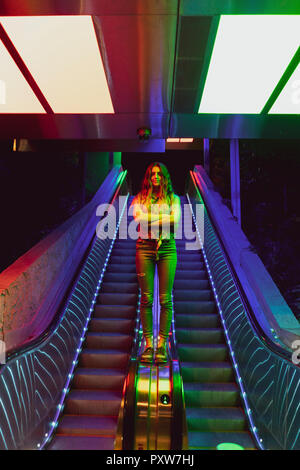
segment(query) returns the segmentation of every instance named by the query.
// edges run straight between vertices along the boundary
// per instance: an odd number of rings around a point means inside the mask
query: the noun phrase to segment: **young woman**
[[[176,243],[174,237],[181,214],[180,198],[174,194],[169,173],[165,165],[155,161],[147,169],[143,180],[141,189],[132,202],[134,220],[139,223],[139,237],[136,244],[136,266],[139,285],[141,292],[141,301],[140,310],[145,346],[140,358],[141,362],[150,362],[154,359],[158,363],[164,363],[168,361],[167,346],[167,341],[172,319],[172,293],[177,261]],[[157,265],[159,280],[159,296],[161,309],[159,335],[157,349],[154,354],[153,341],[153,325],[152,312],[155,266]]]

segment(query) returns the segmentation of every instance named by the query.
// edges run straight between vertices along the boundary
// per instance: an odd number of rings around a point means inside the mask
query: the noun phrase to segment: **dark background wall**
[[[288,303],[296,315],[300,320],[300,204],[300,148],[299,141],[259,140],[240,140],[241,211],[242,229],[255,249]],[[216,187],[223,197],[226,204],[230,207],[230,163],[229,142],[225,140],[216,140],[211,142],[211,161],[210,176]]]

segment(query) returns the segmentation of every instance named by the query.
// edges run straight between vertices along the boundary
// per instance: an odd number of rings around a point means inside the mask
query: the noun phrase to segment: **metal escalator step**
[[[118,416],[121,401],[122,393],[121,391],[111,390],[71,390],[67,397],[64,410],[65,414],[97,415],[110,416]]]
[[[135,261],[134,263],[128,264],[112,264],[110,263],[107,265],[106,272],[128,273],[135,273],[136,275],[136,268]]]
[[[211,328],[218,327],[220,324],[219,314],[210,314],[202,313],[200,314],[176,314],[175,318],[176,328],[200,328],[204,327]]]
[[[178,327],[176,330],[176,338],[178,343],[193,344],[209,344],[224,343],[224,337],[222,328],[182,328]]]
[[[244,413],[241,408],[235,407],[219,407],[215,408],[211,407],[207,408],[192,408],[186,407],[186,414],[189,431],[212,431],[214,432],[243,431],[247,430],[247,425]]]
[[[197,314],[206,313],[217,313],[217,308],[214,301],[206,301],[174,300],[174,309],[176,313],[199,313]]]
[[[190,450],[196,449],[211,450],[216,450],[218,444],[226,442],[234,443],[240,445],[246,450],[254,450],[255,448],[254,444],[249,433],[245,431],[243,432],[206,432],[192,431],[188,433],[188,445]]]
[[[108,272],[106,271],[103,278],[103,282],[114,282],[123,283],[123,282],[127,283],[137,282],[137,277],[136,272],[128,273],[112,272]]]
[[[104,368],[108,369],[113,368],[120,369],[124,369],[127,365],[129,358],[129,354],[122,351],[105,349],[101,350],[93,349],[84,349],[81,353],[79,359],[79,367],[98,368]]]
[[[58,427],[57,432],[60,435],[100,436],[105,437],[109,437],[114,438],[116,433],[118,418],[117,416],[97,416],[75,415],[64,415],[61,420]]]
[[[231,364],[228,362],[181,362],[181,366],[182,376],[184,382],[197,382],[206,383],[233,382],[235,379],[233,370]]]
[[[77,389],[93,389],[122,390],[123,385],[125,377],[125,373],[124,369],[108,369],[90,368],[84,367],[86,368],[77,368],[75,371],[72,386]]]
[[[195,256],[183,255],[178,254],[177,257],[177,264],[178,268],[182,269],[191,270],[195,268],[196,269],[205,270],[204,265],[204,261],[199,258],[199,254],[196,258]]]
[[[50,450],[114,450],[114,438],[101,437],[97,436],[63,436],[57,435],[53,441],[48,448]]]
[[[193,361],[197,362],[216,361],[226,361],[228,358],[228,352],[227,348],[225,344],[178,344],[178,352],[180,360],[184,362]]]
[[[125,319],[116,317],[114,318],[92,318],[89,325],[89,332],[117,332],[125,334],[131,334],[134,327],[134,319]]]
[[[194,280],[207,280],[208,276],[205,270],[202,270],[196,271],[192,269],[186,270],[187,269],[182,269],[179,265],[176,270],[175,277],[175,281],[180,279],[181,281],[182,279],[187,280],[191,279]]]
[[[120,293],[117,295],[114,293],[100,293],[97,298],[97,304],[110,305],[136,305],[138,293],[134,293]]]
[[[203,262],[197,260],[195,261],[183,261],[180,259],[178,259],[177,264],[178,271],[179,270],[185,270],[189,271],[191,270],[204,271],[205,267]]]
[[[136,315],[136,306],[126,305],[103,305],[99,304],[94,307],[93,318],[104,318],[108,319],[112,318],[125,319],[134,319]]]
[[[136,250],[136,248],[134,247],[129,247],[125,248],[119,247],[114,247],[112,253],[115,256],[121,257],[126,256],[135,256]]]
[[[179,247],[180,246],[184,247],[187,242],[194,242],[195,240],[195,232],[191,232],[189,231],[186,233],[181,235],[183,236],[175,240]],[[187,238],[187,234],[189,237],[191,238]]]
[[[130,351],[132,345],[133,339],[131,335],[121,333],[93,332],[89,332],[86,336],[85,347],[93,349],[117,349],[122,350],[126,352]]]
[[[189,299],[189,301],[209,301],[213,299],[213,295],[212,291],[207,289],[206,291],[205,289],[199,290],[181,290],[175,289],[173,297],[175,301],[186,301],[186,299]]]
[[[185,402],[187,407],[205,407],[229,406],[233,407],[240,404],[240,397],[239,390],[236,384],[234,382],[230,383],[185,383],[184,388]]]
[[[111,265],[116,264],[118,265],[123,264],[127,264],[129,265],[134,264],[135,266],[135,255],[132,254],[131,256],[124,256],[114,255],[112,251],[112,255],[110,257],[109,262]]]
[[[186,258],[187,259],[192,258],[190,259],[195,259],[198,261],[203,261],[204,258],[203,257],[202,253],[198,250],[187,250],[185,249],[185,245],[181,245],[180,247],[176,241],[177,251],[177,255],[181,257],[181,256]]]
[[[174,281],[174,292],[182,290],[187,291],[187,290],[202,289],[209,289],[210,285],[208,280],[198,280],[188,279],[190,280],[182,279],[178,279]],[[188,294],[188,292],[185,293]]]
[[[117,238],[115,241],[114,246],[114,248],[132,248],[136,246],[136,240],[132,240],[131,238],[121,239]]]
[[[138,283],[136,282],[115,282],[103,281],[101,287],[101,293],[107,293],[124,294],[122,293],[129,294],[134,294],[137,292],[138,288]]]

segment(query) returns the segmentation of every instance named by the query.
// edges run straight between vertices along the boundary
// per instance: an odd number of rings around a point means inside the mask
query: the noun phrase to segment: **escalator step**
[[[114,255],[112,251],[112,255],[110,256],[109,263],[112,264],[118,264],[116,265],[125,264],[129,264],[127,265],[135,264],[135,257],[134,255],[130,256],[124,256]]]
[[[182,269],[179,267],[177,267],[175,276],[175,280],[187,280],[191,279],[192,280],[207,280],[208,278],[207,273],[203,270],[198,271],[194,270],[190,270]]]
[[[113,438],[115,435],[118,420],[117,416],[107,416],[65,415],[61,420],[59,424],[57,431],[59,435],[67,435],[96,436],[109,437]]]
[[[115,317],[116,318],[91,318],[89,330],[91,332],[117,332],[125,334],[130,334],[134,326],[134,320]],[[118,306],[116,304],[116,311],[118,310]]]
[[[183,279],[178,279],[174,281],[174,292],[182,290],[186,291],[188,290],[201,289],[207,289],[211,286],[210,285],[208,280],[195,280],[191,279],[187,280]],[[187,291],[186,293],[188,295]]]
[[[114,450],[114,438],[101,437],[97,436],[64,436],[56,435],[54,441],[49,445],[48,449],[51,450]]]
[[[180,343],[186,343],[186,344],[190,343],[197,344],[197,343],[202,344],[210,343],[214,344],[224,342],[224,337],[222,328],[176,328],[176,334],[177,342]]]
[[[200,261],[196,260],[197,261],[183,261],[180,259],[178,259],[177,264],[178,270],[182,270],[189,271],[191,270],[200,271],[204,270],[204,263]]]
[[[138,289],[138,285],[137,282],[132,282],[130,283],[126,282],[120,283],[122,282],[112,282],[104,281],[103,283],[102,281],[101,292],[104,293],[112,293],[117,294],[122,293],[129,294],[136,293]]]
[[[131,348],[133,340],[132,335],[127,335],[120,333],[111,333],[95,332],[91,332],[86,335],[86,340],[84,346],[91,349],[120,349],[124,351],[129,352]]]
[[[226,361],[228,358],[228,351],[226,345],[222,344],[178,344],[178,353],[181,361],[186,362],[192,362],[221,361]]]
[[[208,407],[210,408],[190,408],[186,407],[186,414],[189,431],[211,431],[216,432],[245,431],[247,428],[244,413],[239,407],[228,407],[224,408],[220,407],[216,408]]]
[[[136,240],[132,240],[131,238],[122,239],[118,238],[115,240],[114,247],[115,248],[132,248],[136,246]]]
[[[111,390],[71,390],[66,400],[64,412],[67,414],[72,414],[112,416],[118,416],[122,393],[121,391]]]
[[[101,350],[93,349],[84,349],[81,354],[79,360],[79,367],[98,368],[125,369],[129,359],[129,354],[122,351],[110,350],[105,349]]]
[[[135,273],[136,276],[136,266],[134,261],[133,263],[129,264],[112,264],[110,263],[107,265],[106,272],[111,273]]]
[[[202,313],[200,314],[177,314],[175,317],[176,329],[177,331],[177,327],[182,328],[206,328],[204,327],[211,328],[218,327],[220,324],[220,320],[218,314],[208,314]]]
[[[176,243],[178,256],[183,256],[192,257],[197,259],[203,261],[203,254],[197,249],[186,249],[185,245],[186,244],[178,245],[178,240]]]
[[[122,282],[128,283],[137,282],[137,277],[136,272],[132,273],[130,273],[108,272],[106,271],[103,278],[103,282],[113,282],[124,283]]]
[[[240,403],[240,399],[239,390],[236,384],[233,382],[231,383],[185,383],[184,389],[185,397],[185,402],[187,407],[194,407],[198,406],[201,407],[210,406],[215,407],[220,406],[238,406]]]
[[[188,433],[189,449],[216,450],[218,444],[226,442],[234,443],[240,445],[246,450],[254,450],[254,446],[251,438],[249,433],[245,431],[246,432],[202,432],[192,431]]]
[[[187,300],[183,301],[175,300],[174,303],[174,309],[176,313],[190,313],[188,314],[195,313],[199,314],[204,313],[217,313],[216,310],[216,306],[214,301],[191,301]]]
[[[112,253],[115,256],[121,257],[126,256],[132,256],[134,257],[136,252],[136,248],[135,247],[129,248],[130,247],[124,248],[118,247],[114,247]]]
[[[137,293],[120,293],[116,296],[115,293],[100,293],[97,298],[97,304],[110,305],[136,305],[137,301]]]
[[[124,369],[108,369],[90,368],[84,367],[86,368],[77,368],[74,374],[73,384],[74,388],[79,389],[91,389],[122,390],[123,385],[125,377]]]
[[[135,306],[125,305],[103,305],[97,304],[99,305],[95,305],[93,316],[95,318],[105,318],[110,319],[114,318],[123,319],[134,319],[136,315],[136,308]]]
[[[230,382],[234,381],[234,374],[230,362],[200,362],[196,363],[186,362],[181,362],[182,375],[184,382],[196,382],[209,383]]]
[[[208,301],[212,299],[213,299],[213,295],[211,291],[212,290],[203,290],[205,289],[199,290],[180,290],[176,289],[173,297],[175,301],[186,301],[187,298],[190,301]]]

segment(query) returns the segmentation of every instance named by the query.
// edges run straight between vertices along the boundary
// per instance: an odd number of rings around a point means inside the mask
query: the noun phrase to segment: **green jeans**
[[[140,313],[144,337],[149,340],[153,334],[153,322],[152,311],[154,284],[155,266],[157,266],[159,281],[160,321],[159,337],[163,339],[167,339],[169,332],[172,319],[172,312],[173,308],[172,301],[172,292],[177,262],[176,240],[173,238],[163,240],[158,250],[156,251],[157,240],[145,239],[138,238],[136,245],[136,266],[138,281],[141,293]]]

